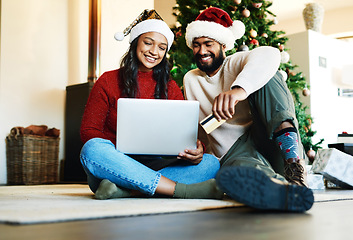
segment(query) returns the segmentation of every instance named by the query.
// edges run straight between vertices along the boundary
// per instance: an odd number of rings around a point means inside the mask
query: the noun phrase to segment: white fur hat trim
[[[149,32],[156,32],[161,34],[165,36],[167,40],[168,44],[168,50],[169,50],[174,40],[174,34],[169,27],[164,21],[156,19],[149,19],[141,22],[137,24],[131,30],[129,43],[130,43],[136,38],[142,34]]]
[[[233,22],[232,26],[227,28],[222,25],[215,22],[198,20],[192,22],[187,26],[186,31],[186,35],[185,35],[187,46],[192,49],[192,41],[196,38],[203,37],[207,37],[213,39],[222,44],[226,46],[226,51],[234,48],[235,41],[243,36],[245,32],[245,25],[241,21],[237,20]]]

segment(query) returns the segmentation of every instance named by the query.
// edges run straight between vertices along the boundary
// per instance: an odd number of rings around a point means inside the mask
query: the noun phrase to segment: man
[[[303,164],[305,156],[298,132],[298,123],[296,119],[293,99],[280,73],[276,72],[280,63],[280,54],[277,49],[270,47],[258,47],[251,51],[241,52],[225,57],[225,52],[233,48],[235,40],[241,38],[245,30],[244,24],[239,21],[232,21],[229,15],[223,10],[211,7],[205,10],[192,22],[186,28],[186,43],[193,51],[198,68],[188,72],[184,78],[185,97],[189,100],[198,100],[200,104],[200,121],[211,114],[219,121],[225,120],[225,122],[208,135],[200,126],[199,137],[206,147],[206,152],[211,153],[220,159],[221,167],[216,179],[218,187],[234,199],[255,208],[297,211],[305,211],[311,208],[314,199],[312,191],[306,187],[304,176],[305,169]]]

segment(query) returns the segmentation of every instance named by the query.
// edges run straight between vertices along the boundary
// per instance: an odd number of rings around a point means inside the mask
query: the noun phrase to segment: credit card
[[[207,134],[211,133],[214,130],[224,123],[227,120],[222,119],[221,121],[218,121],[213,114],[211,114],[208,116],[200,122],[200,125],[203,127]]]

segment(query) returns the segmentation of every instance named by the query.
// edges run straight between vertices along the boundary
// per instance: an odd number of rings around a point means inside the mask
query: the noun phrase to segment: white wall
[[[353,7],[346,7],[348,8],[331,10],[327,11],[327,9],[324,14],[324,18],[322,28],[322,34],[327,35],[334,35],[338,33],[353,32],[353,24],[351,24],[353,21]],[[301,14],[295,18],[282,21],[279,21],[278,25],[274,25],[270,28],[273,30],[282,30],[286,32],[286,34],[292,34],[300,32],[306,31],[304,20]]]
[[[68,23],[67,28],[68,36],[67,40],[68,42],[68,74],[67,85],[73,85],[79,83],[83,83],[87,81],[88,61],[88,33],[89,29],[88,25],[89,11],[89,0],[67,0],[68,4],[68,8],[64,11],[68,11]]]
[[[176,17],[172,15],[173,9],[173,8],[176,4],[176,1],[174,0],[154,0],[155,8],[155,9],[158,13],[168,25],[172,27],[175,23],[176,21]]]
[[[115,69],[119,66],[121,57],[125,53],[128,48],[129,44],[128,45],[129,36],[125,37],[125,39],[121,42],[116,41],[114,38],[114,34],[119,31],[121,32],[127,27],[146,9],[152,9],[154,6],[154,0],[131,0],[127,1],[121,0],[102,0],[102,23],[101,36],[101,73],[106,72],[104,71]]]
[[[313,31],[306,31],[299,33],[289,35],[288,47],[292,50],[289,51],[293,63],[299,66],[296,71],[301,72],[309,83],[311,90],[311,95],[303,98],[310,108],[310,112],[314,122],[311,128],[318,132],[313,138],[313,143],[318,142],[321,138],[325,139],[322,146],[327,148],[327,144],[337,143],[337,134],[344,132],[353,133],[353,126],[352,122],[353,116],[353,111],[349,110],[353,103],[353,97],[346,97],[338,96],[338,88],[344,87],[347,88],[353,88],[353,85],[342,85],[341,72],[343,66],[353,64],[353,60],[349,53],[353,53],[353,45],[346,42],[329,37]],[[326,58],[326,67],[320,66],[319,57]]]
[[[33,124],[43,124],[63,130],[63,120],[65,89],[68,76],[68,60],[67,1],[57,0],[33,0],[29,1],[23,0],[2,0],[1,25],[1,51],[0,96],[1,125],[0,134],[0,183],[6,183],[6,172],[5,137],[13,126],[27,126]],[[63,136],[59,145],[63,147]],[[60,150],[60,159],[63,155]]]
[[[58,158],[62,161],[64,154],[64,111],[66,91],[66,86],[87,81],[88,56],[88,0],[2,0],[1,15],[1,48],[0,71],[0,109],[1,115],[0,140],[0,184],[7,183],[6,164],[6,154],[5,139],[12,127],[17,126],[27,126],[33,124],[45,124],[49,127],[55,127],[61,130],[60,153]],[[113,37],[116,31],[121,31],[126,27],[145,9],[153,8],[154,4],[153,0],[131,0],[127,2],[122,0],[102,0],[102,23],[101,72],[119,67],[120,58],[128,48],[128,38],[121,42],[115,41]]]

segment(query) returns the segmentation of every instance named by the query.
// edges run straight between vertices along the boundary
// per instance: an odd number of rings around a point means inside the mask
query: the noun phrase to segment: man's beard
[[[196,64],[199,69],[207,73],[213,72],[217,70],[222,64],[225,58],[225,57],[222,50],[220,49],[218,57],[215,57],[215,54],[211,53],[206,54],[204,55],[196,54],[195,57]],[[204,66],[202,62],[201,64],[201,58],[206,56],[210,56],[213,60],[211,64],[206,64]]]

